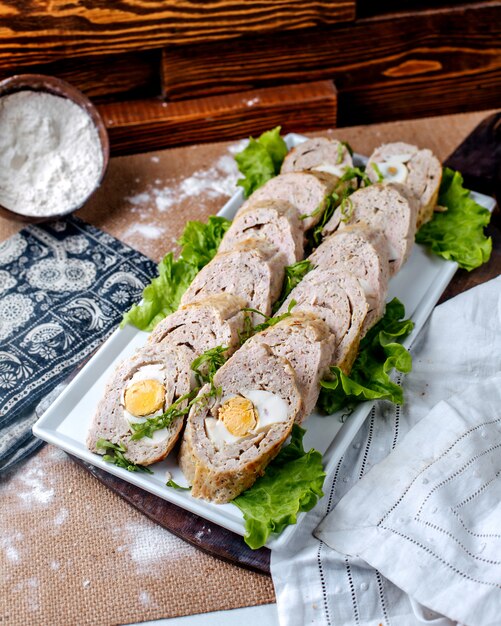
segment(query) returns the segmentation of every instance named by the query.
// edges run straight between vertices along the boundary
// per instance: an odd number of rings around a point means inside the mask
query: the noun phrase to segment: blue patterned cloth
[[[118,240],[75,217],[66,220],[37,226],[29,226],[0,245],[0,471],[23,458],[41,444],[32,438],[31,427],[37,417],[35,409],[38,403],[69,375],[75,367],[90,355],[118,324],[124,311],[140,298],[143,287],[156,273],[156,265],[144,256]]]

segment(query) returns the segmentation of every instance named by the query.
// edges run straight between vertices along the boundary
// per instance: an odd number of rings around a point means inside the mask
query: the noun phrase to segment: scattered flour
[[[152,224],[137,223],[132,225],[127,229],[123,235],[126,238],[131,237],[137,234],[147,239],[156,239],[161,237],[165,230],[160,227]]]
[[[162,180],[158,178],[143,191],[126,198],[131,212],[137,216],[137,221],[123,233],[124,238],[140,238],[148,240],[154,240],[164,237],[165,229],[158,222],[158,213],[162,214],[174,207],[189,199],[195,199],[198,205],[203,206],[205,200],[221,199],[222,203],[235,192],[237,179],[239,175],[237,165],[232,155],[246,145],[248,140],[229,146],[229,154],[222,155],[213,166],[195,171],[191,176],[175,181],[169,186],[165,186]],[[159,157],[154,156],[150,159],[155,162],[159,162]],[[176,244],[176,237],[171,241]]]
[[[69,514],[67,509],[66,508],[62,508],[58,513],[55,518],[54,521],[55,525],[59,526],[63,524],[68,518]]]
[[[35,504],[47,505],[51,502],[54,496],[54,488],[46,483],[47,475],[41,466],[37,463],[27,471],[20,474],[20,481],[23,487],[16,495],[27,505],[31,506]]]
[[[154,525],[145,520],[140,522],[131,522],[120,528],[115,529],[115,536],[122,543],[116,548],[116,552],[127,552],[135,565],[137,574],[155,574],[158,570],[158,564],[163,562],[167,559],[171,561],[186,558],[195,553],[196,549],[159,526]]]
[[[68,99],[50,94],[25,90],[0,98],[0,204],[23,215],[48,216],[66,212],[82,204],[97,185],[103,165],[103,157],[98,132],[88,113]]]
[[[38,611],[40,607],[39,594],[39,580],[33,577],[18,583],[11,588],[14,593],[22,593],[24,597],[29,611]]]
[[[6,559],[13,563],[17,563],[20,561],[20,557],[17,544],[15,543],[22,541],[23,537],[22,533],[16,532],[10,535],[5,533],[4,530],[0,539],[0,547],[3,549]]]
[[[216,198],[224,196],[230,196],[236,191],[236,182],[238,178],[238,169],[236,163],[231,155],[223,155],[211,168],[197,170],[189,177],[180,180],[170,187],[161,186],[161,179],[156,179],[154,185],[150,185],[145,191],[129,197],[125,199],[132,205],[132,212],[142,212],[154,208],[163,213],[173,206],[191,198],[196,198],[198,202],[203,202],[203,198]],[[237,152],[240,141],[235,150],[230,146],[231,153]]]

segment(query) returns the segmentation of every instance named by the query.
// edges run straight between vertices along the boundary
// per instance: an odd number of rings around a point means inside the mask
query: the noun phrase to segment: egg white
[[[286,422],[288,418],[288,405],[279,395],[263,390],[243,390],[240,395],[251,401],[257,414],[257,425],[244,436],[236,436],[230,433],[223,422],[221,420],[211,417],[205,418],[205,427],[207,435],[218,450],[224,446],[239,442],[251,436],[259,433],[278,423]],[[223,399],[222,404],[232,398],[237,397],[235,393],[232,395],[226,395]]]
[[[343,176],[348,166],[345,164],[334,165],[330,163],[323,163],[319,165],[312,168],[311,167],[312,171],[317,171],[326,173],[334,175],[340,178]]]

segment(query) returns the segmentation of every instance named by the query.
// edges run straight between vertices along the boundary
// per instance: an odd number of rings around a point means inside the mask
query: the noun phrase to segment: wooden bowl
[[[36,74],[19,74],[0,81],[0,98],[19,91],[31,91],[44,92],[69,99],[83,109],[91,118],[97,130],[101,146],[103,161],[100,176],[94,188],[82,202],[66,211],[45,216],[35,216],[23,215],[0,205],[0,215],[9,219],[31,223],[38,223],[61,218],[72,213],[83,206],[100,185],[106,172],[109,160],[109,139],[105,125],[97,109],[87,97],[74,87],[65,81],[55,77]]]

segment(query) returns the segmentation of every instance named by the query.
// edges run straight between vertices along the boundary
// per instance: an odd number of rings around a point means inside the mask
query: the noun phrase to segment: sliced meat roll
[[[292,300],[297,303],[292,309],[293,313],[303,312],[310,313],[323,320],[335,337],[335,351],[333,363],[337,365],[345,372],[349,372],[358,352],[359,343],[363,332],[365,319],[369,310],[369,304],[366,296],[358,279],[351,275],[330,270],[314,269],[294,288],[277,313],[279,316],[287,311]]]
[[[165,458],[173,447],[181,431],[185,419],[181,416],[176,418],[168,427],[156,431],[149,437],[133,440],[133,425],[146,423],[147,420],[162,414],[179,398],[191,390],[191,351],[185,347],[173,347],[168,344],[158,344],[145,347],[118,366],[108,383],[104,395],[99,404],[88,433],[87,446],[91,451],[103,454],[103,450],[97,445],[99,439],[125,446],[124,456],[134,464],[149,465]],[[179,403],[180,408],[186,405]]]
[[[227,347],[227,356],[231,355],[240,344],[239,333],[243,331],[246,313],[241,310],[248,305],[246,301],[240,297],[225,293],[209,296],[204,300],[185,305],[159,323],[149,337],[149,342],[153,344],[157,343],[166,342],[173,346],[185,346],[192,351],[193,359],[210,349],[220,346]]]
[[[244,211],[239,213],[223,238],[218,251],[225,252],[234,249],[235,244],[246,240],[250,238],[263,239],[285,256],[288,266],[303,258],[303,227],[297,209],[287,202],[282,200],[264,200],[255,204]]]
[[[244,353],[236,352],[214,376],[214,385],[222,389],[221,397],[206,396],[211,388],[207,384],[200,392],[201,401],[192,406],[184,434],[179,457],[179,465],[192,486],[191,495],[218,503],[229,502],[252,485],[263,472],[268,463],[276,456],[291,430],[294,422],[302,407],[300,392],[297,386],[294,371],[286,360],[272,354],[266,346],[256,345]]]
[[[398,272],[410,254],[414,242],[418,205],[414,196],[404,185],[393,184],[376,184],[360,189],[351,195],[343,206],[336,209],[332,217],[323,229],[322,234],[325,237],[338,230],[343,230],[350,226],[364,224],[371,230],[379,230],[385,235],[388,245],[390,276]]]
[[[343,175],[347,168],[353,167],[353,163],[351,155],[346,146],[341,142],[335,139],[331,139],[324,137],[318,137],[307,140],[291,150],[284,159],[281,169],[281,173],[295,172],[300,171],[318,171],[333,175],[339,178]]]
[[[323,240],[319,247],[310,255],[309,260],[315,266],[321,269],[327,269],[354,275],[359,281],[367,297],[369,305],[369,311],[364,323],[364,333],[384,315],[386,296],[389,278],[389,258],[386,237],[379,231],[358,225],[337,232]]]
[[[313,173],[305,172],[292,172],[285,174],[281,174],[271,179],[252,194],[248,200],[241,207],[237,215],[265,200],[282,200],[290,203],[296,208],[300,216],[306,216],[301,221],[303,229],[307,230],[319,222],[326,205],[326,199],[332,192],[338,181],[336,177],[320,172]]]
[[[320,381],[327,372],[332,361],[335,348],[335,338],[326,323],[314,315],[307,313],[295,313],[289,317],[250,338],[240,349],[242,356],[248,351],[252,352],[256,344],[266,345],[274,354],[285,358],[291,365],[295,373],[303,401],[303,409],[298,415],[296,419],[299,423],[313,411],[320,391]]]
[[[420,149],[416,146],[402,142],[396,142],[382,145],[374,151],[369,160],[366,171],[371,180],[377,182],[381,173],[385,181],[405,184],[419,200],[419,209],[417,217],[417,228],[432,218],[434,209],[437,203],[438,194],[442,175],[442,168],[440,162],[429,149]]]
[[[181,306],[206,299],[209,295],[227,293],[240,297],[245,301],[247,307],[254,308],[266,315],[270,315],[272,304],[279,296],[284,276],[284,269],[287,261],[282,253],[277,254],[276,250],[264,241],[256,240],[249,240],[235,246],[234,250],[216,255],[197,275],[181,299]],[[262,322],[263,318],[257,314],[253,314],[253,320],[255,324]]]

